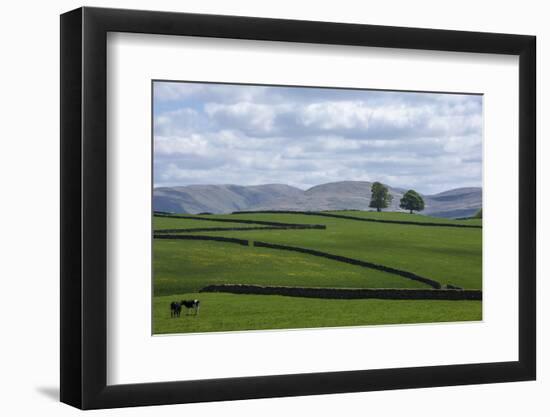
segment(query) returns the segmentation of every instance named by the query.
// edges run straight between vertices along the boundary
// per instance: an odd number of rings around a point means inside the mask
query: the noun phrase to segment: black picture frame
[[[536,378],[536,93],[536,38],[532,36],[288,20],[227,16],[94,8],[84,7],[61,15],[61,196],[61,401],[82,409],[89,409],[277,397],[532,380]],[[107,386],[107,287],[106,283],[107,205],[107,110],[106,40],[108,32],[121,32],[327,44],[516,55],[519,59],[519,335],[519,361],[403,368],[247,377]]]

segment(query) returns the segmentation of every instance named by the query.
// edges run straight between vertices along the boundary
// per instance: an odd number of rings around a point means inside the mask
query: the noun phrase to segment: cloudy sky
[[[170,82],[155,82],[153,103],[154,129],[154,187],[197,184],[230,184],[249,185],[281,183],[305,189],[318,184],[346,180],[380,181],[393,186],[415,189],[427,194],[464,186],[481,186],[482,158],[482,97],[475,95],[442,94],[356,90]]]

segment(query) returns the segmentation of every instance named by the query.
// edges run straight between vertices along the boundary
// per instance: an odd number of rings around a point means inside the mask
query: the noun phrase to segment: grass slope
[[[395,275],[298,253],[286,252],[263,248],[249,247],[220,242],[175,240],[154,240],[154,295],[196,292],[207,285],[218,284],[244,284],[315,287],[400,288],[429,288],[427,285]]]
[[[197,294],[198,290],[206,285],[223,283],[314,287],[405,288],[427,288],[422,284],[399,276],[300,253],[211,241],[165,240],[155,239],[153,243],[154,257],[154,333],[171,333],[359,325],[428,322],[480,320],[482,303],[478,301],[374,300],[328,300],[259,295]],[[227,215],[199,215],[200,219],[226,219],[326,225],[327,230],[253,230],[198,232],[192,234],[230,237],[307,248],[358,259],[412,272],[445,284],[452,284],[471,289],[482,289],[482,229],[451,228],[366,222],[311,215],[254,213]],[[154,229],[221,227],[247,227],[241,223],[154,217]],[[199,297],[203,307],[199,317],[182,317],[173,321],[169,316],[169,301]],[[434,221],[434,218],[403,213],[350,212],[335,213],[394,220]],[[465,220],[458,223],[475,224],[476,220]],[[436,219],[445,223],[450,220]]]
[[[403,221],[408,221],[422,223],[460,224],[482,226],[482,219],[456,220],[429,216],[418,214],[413,214],[401,212],[387,212],[365,211],[352,211],[327,211],[326,213],[372,219]]]
[[[218,228],[223,227],[228,228],[239,227],[237,228],[250,227],[257,227],[261,225],[253,224],[234,223],[226,222],[221,222],[202,220],[196,220],[183,218],[155,217],[153,219],[153,229],[156,230],[179,228],[202,228],[213,227]],[[196,218],[199,219],[205,218],[205,216],[198,216],[197,214]]]
[[[482,279],[482,229],[442,228],[436,227],[364,222],[342,219],[295,214],[238,214],[234,215],[217,215],[212,217],[300,223],[305,224],[326,224],[327,230],[298,230],[294,231],[258,230],[229,232],[199,232],[203,234],[218,235],[308,248],[376,263],[412,272],[445,284],[451,284],[470,289],[481,289]],[[171,219],[176,228],[178,219]]]
[[[257,295],[210,294],[179,294],[154,298],[154,314],[153,329],[155,334],[248,330],[330,327],[390,324],[446,322],[457,321],[473,321],[482,319],[481,302],[475,301],[380,300],[329,300]],[[199,316],[186,316],[184,312],[180,318],[170,319],[169,303],[184,298],[200,298],[201,308]]]

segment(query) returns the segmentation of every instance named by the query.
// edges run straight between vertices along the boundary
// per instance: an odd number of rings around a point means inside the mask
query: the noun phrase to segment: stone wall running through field
[[[240,219],[225,219],[193,216],[175,215],[155,214],[155,217],[167,218],[184,219],[200,221],[206,221],[217,222],[230,223],[253,224],[268,226],[285,227],[291,228],[314,229],[326,229],[326,225],[316,224],[302,224],[288,223],[268,221],[252,220]]]
[[[368,218],[321,212],[299,211],[283,211],[267,210],[265,211],[239,211],[231,213],[233,214],[255,214],[259,213],[272,214],[298,214],[316,216],[320,216],[366,222],[371,222],[391,224],[410,225],[418,226],[441,227],[470,228],[482,229],[482,226],[478,225],[455,224],[449,223],[421,222],[396,220],[391,220]]]
[[[372,299],[413,300],[482,300],[482,291],[478,290],[430,289],[362,289],[318,288],[274,286],[240,285],[226,284],[224,285],[211,285],[204,288],[199,291],[213,293],[217,292],[237,294],[264,295],[276,295],[296,297],[334,299]]]
[[[301,230],[314,229],[325,230],[327,226],[321,225],[295,225],[291,226],[262,226],[254,227],[256,226],[246,227],[218,227],[196,228],[167,229],[155,229],[155,233],[179,233],[206,232],[229,231],[241,231],[264,230]]]
[[[160,234],[155,234],[154,237],[156,239],[160,239],[193,240],[216,241],[228,243],[233,243],[245,246],[248,246],[248,240],[242,239],[223,237],[218,236],[192,235],[182,235]]]

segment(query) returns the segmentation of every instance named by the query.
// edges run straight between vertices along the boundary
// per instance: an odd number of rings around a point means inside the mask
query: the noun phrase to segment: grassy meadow
[[[380,300],[376,299],[354,300],[339,300],[257,295],[242,295],[219,293],[185,293],[155,297],[153,302],[154,316],[153,332],[157,334],[278,329],[288,329],[393,324],[426,323],[481,320],[481,301],[401,300]],[[198,298],[203,305],[198,316],[182,314],[178,320],[170,318],[169,304],[173,299]]]
[[[407,300],[335,300],[263,295],[252,295],[198,292],[204,287],[214,284],[249,284],[267,286],[354,288],[431,289],[426,284],[394,274],[308,254],[253,246],[254,241],[311,249],[407,271],[438,282],[468,289],[482,289],[482,229],[368,222],[314,215],[275,213],[242,213],[222,215],[182,215],[189,218],[154,217],[154,231],[171,230],[170,234],[227,237],[248,240],[248,246],[216,241],[164,239],[153,239],[154,291],[153,334],[174,333],[296,328],[331,327],[362,325],[481,320],[481,301]],[[472,225],[481,226],[481,220],[451,220],[404,213],[347,211],[334,214],[373,219]],[[201,300],[201,309],[198,317],[182,315],[178,320],[170,318],[170,301],[195,298]],[[263,224],[238,222],[242,220],[307,225],[324,225],[327,229],[255,229]],[[209,228],[237,228],[246,230],[203,230]]]

